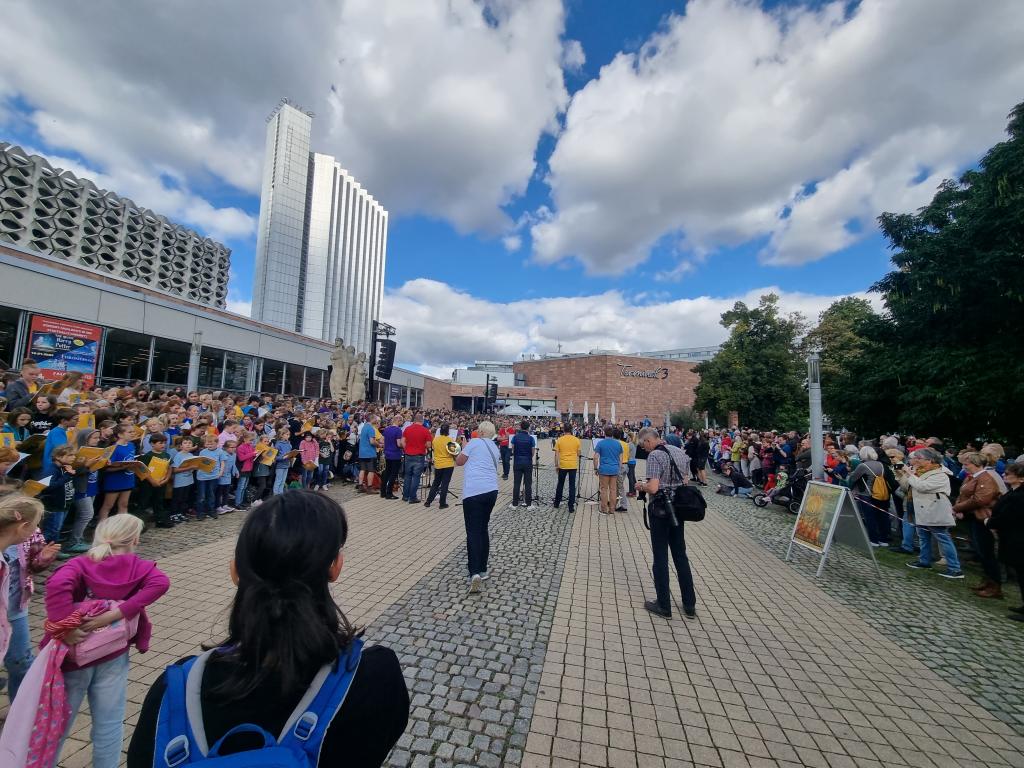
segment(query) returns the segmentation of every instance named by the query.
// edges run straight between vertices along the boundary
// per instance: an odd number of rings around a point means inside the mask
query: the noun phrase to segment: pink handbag
[[[83,667],[119,652],[127,650],[138,629],[139,614],[129,620],[121,619],[105,627],[92,631],[79,643],[71,647],[65,660],[78,667]],[[120,605],[122,601],[94,599],[75,604],[75,608],[81,611],[84,616],[96,616]]]

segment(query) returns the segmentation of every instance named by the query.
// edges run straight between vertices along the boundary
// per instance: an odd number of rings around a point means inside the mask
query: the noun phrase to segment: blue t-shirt
[[[66,430],[62,427],[57,426],[50,430],[46,437],[43,456],[43,466],[50,466],[52,462],[52,452],[58,447],[68,443],[67,434]]]
[[[372,442],[375,436],[375,430],[369,421],[360,426],[359,437],[359,459],[373,459],[377,456],[375,447]]]
[[[116,492],[130,490],[135,487],[136,476],[131,470],[106,471],[103,480],[103,487],[105,491],[112,491]],[[134,445],[130,443],[125,445],[116,445],[109,463],[133,461],[136,457]]]
[[[522,431],[518,431],[511,439],[511,443],[513,451],[513,463],[515,467],[527,467],[531,465],[532,461],[535,442],[533,437],[528,432]]]
[[[622,456],[622,446],[620,442],[613,438],[605,438],[594,444],[594,453],[599,456],[599,474],[604,475],[618,475]]]
[[[196,479],[200,481],[205,481],[213,480],[218,478],[221,470],[222,458],[223,453],[219,448],[209,449],[204,449],[199,452],[199,457],[205,457],[214,459],[216,463],[213,469],[208,472],[201,470],[196,470]]]
[[[173,474],[173,487],[178,488],[190,486],[194,483],[194,471],[190,471]],[[174,456],[171,462],[172,468],[178,468],[187,460],[193,458],[192,453],[179,450]]]
[[[230,485],[232,481],[233,477],[237,476],[238,472],[235,454],[229,454],[224,448],[220,449],[222,459],[223,471],[218,481],[218,485]]]

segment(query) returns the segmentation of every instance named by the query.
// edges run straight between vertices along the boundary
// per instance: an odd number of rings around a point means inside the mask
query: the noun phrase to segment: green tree
[[[726,423],[730,411],[739,411],[741,424],[759,427],[805,428],[807,420],[806,398],[801,384],[805,376],[805,367],[798,348],[798,341],[805,329],[805,320],[797,313],[782,316],[779,311],[777,294],[761,296],[758,307],[750,308],[742,302],[736,302],[733,308],[722,315],[721,323],[731,334],[716,357],[697,366],[701,379],[696,391],[695,410],[706,411],[720,423]]]
[[[703,416],[690,407],[685,407],[670,414],[670,423],[683,431],[703,429],[705,422]]]
[[[863,383],[880,398],[891,397],[896,401],[899,428],[966,439],[984,435],[1019,442],[1024,433],[1022,354],[1021,320],[1024,316],[1024,102],[1009,113],[1008,140],[991,147],[976,170],[965,172],[958,181],[944,181],[930,204],[913,214],[883,213],[879,218],[881,230],[891,244],[895,268],[872,288],[883,295],[890,325],[885,360],[875,360],[874,370]]]

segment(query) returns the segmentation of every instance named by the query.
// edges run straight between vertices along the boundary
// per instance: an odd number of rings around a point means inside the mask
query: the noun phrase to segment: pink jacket
[[[300,442],[300,456],[303,463],[318,463],[319,459],[319,442],[316,440],[308,441],[304,439]]]
[[[155,562],[144,560],[133,553],[114,554],[98,563],[88,557],[79,557],[69,561],[52,575],[47,582],[45,601],[48,621],[59,622],[73,612],[75,603],[91,598],[123,601],[119,607],[126,620],[139,615],[138,631],[132,642],[141,653],[148,650],[153,628],[144,609],[169,590],[170,583],[168,577],[158,569]],[[45,645],[51,638],[48,632],[40,645]]]
[[[253,468],[253,464],[255,455],[255,446],[245,443],[241,443],[237,446],[236,453],[237,460],[241,463],[240,472],[251,472]]]

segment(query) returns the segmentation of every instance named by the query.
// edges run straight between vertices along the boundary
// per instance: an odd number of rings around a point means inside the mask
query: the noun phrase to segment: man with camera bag
[[[683,521],[679,520],[672,503],[677,487],[685,485],[689,472],[689,459],[682,449],[666,443],[654,428],[644,428],[639,434],[638,443],[647,453],[647,480],[635,483],[640,500],[646,498],[653,557],[653,575],[657,597],[656,601],[645,601],[644,607],[653,614],[666,618],[671,618],[671,601],[668,564],[669,551],[677,572],[685,615],[690,618],[696,617],[696,598],[693,579],[686,551]]]

